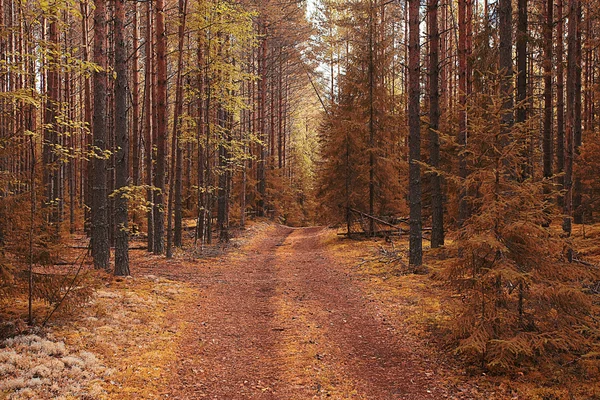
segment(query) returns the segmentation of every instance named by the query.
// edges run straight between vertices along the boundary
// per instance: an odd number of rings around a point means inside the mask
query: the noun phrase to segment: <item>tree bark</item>
[[[576,24],[574,77],[573,110],[573,150],[572,169],[577,161],[582,143],[582,4],[580,0],[577,0],[575,6],[575,16]],[[582,195],[582,186],[580,176],[573,174],[572,206],[573,218],[574,223],[579,224],[583,224]]]
[[[96,269],[108,269],[110,256],[109,241],[109,231],[107,211],[108,202],[107,193],[107,176],[105,152],[107,148],[107,127],[105,118],[107,109],[107,68],[106,43],[107,32],[106,28],[107,22],[106,18],[107,14],[105,0],[95,0],[94,23],[94,62],[101,68],[93,73],[94,99],[93,132],[94,153],[93,162],[92,205],[91,209],[92,227],[92,255]]]
[[[173,236],[175,236],[175,247],[181,247],[182,214],[181,189],[181,150],[179,140],[180,119],[183,109],[183,82],[182,78],[183,66],[183,53],[187,8],[187,0],[179,0],[179,15],[178,44],[178,57],[176,77],[176,96],[174,108],[171,155],[171,177],[169,180],[169,201],[167,217],[168,218],[167,237],[167,258],[171,258],[172,254]],[[175,208],[175,234],[172,230],[172,209]]]
[[[156,43],[157,95],[156,99],[157,111],[156,115],[157,121],[156,125],[157,129],[156,136],[157,140],[155,144],[157,150],[156,159],[156,171],[154,183],[155,188],[154,205],[154,246],[153,250],[154,254],[163,254],[165,245],[164,240],[164,222],[165,206],[164,201],[165,185],[167,134],[167,69],[166,50],[167,42],[164,20],[165,15],[164,0],[156,0],[155,27],[156,25]]]
[[[421,204],[421,189],[420,162],[421,158],[420,143],[420,49],[419,37],[420,5],[420,0],[409,0],[409,61],[408,65],[409,81],[409,111],[408,115],[409,121],[409,195],[410,217],[409,252],[409,265],[414,269],[420,268],[422,264],[422,235]]]
[[[266,111],[267,73],[266,69],[267,47],[267,38],[261,39],[261,45],[258,59],[258,63],[260,80],[258,92],[258,100],[259,136],[261,142],[259,145],[259,158],[257,161],[257,187],[258,191],[257,212],[257,216],[265,216],[266,179],[266,147],[264,144],[266,136]],[[266,36],[267,32],[266,28],[263,28],[263,35]],[[259,25],[259,31],[263,24],[262,21]]]
[[[48,221],[53,228],[52,237],[58,240],[60,229],[60,204],[62,201],[60,194],[60,161],[57,159],[55,145],[59,145],[59,137],[58,132],[60,128],[57,122],[57,117],[60,100],[60,78],[59,63],[55,61],[54,65],[50,65],[47,71],[47,100],[45,105],[44,120],[44,143],[43,147],[44,179],[44,186],[46,189],[46,201],[49,208]],[[51,57],[59,57],[59,52],[58,13],[55,15],[50,16],[48,38],[51,48]]]
[[[115,243],[115,267],[114,274],[118,276],[126,276],[130,274],[128,249],[129,243],[128,218],[128,200],[124,191],[129,183],[129,165],[128,161],[129,151],[129,140],[127,106],[128,85],[127,52],[124,34],[125,30],[125,0],[115,0],[114,26],[115,30],[115,66],[116,80],[114,88],[115,100],[115,173],[116,177],[115,198],[115,224],[116,228]]]
[[[553,43],[552,39],[553,35],[553,16],[554,0],[547,0],[546,5],[546,23],[544,27],[544,61],[543,65],[544,69],[544,112],[543,135],[543,175],[545,179],[551,178],[553,169],[553,106],[552,93],[553,95],[552,77]],[[549,192],[548,187],[546,187],[545,192]]]
[[[499,56],[500,78],[500,90],[501,100],[503,104],[503,113],[502,117],[503,129],[505,133],[509,131],[513,124],[514,120],[513,112],[514,104],[512,92],[512,79],[513,75],[512,52],[512,0],[499,0]],[[504,138],[504,144],[508,144],[508,139]]]
[[[527,4],[527,0],[518,0],[518,13],[516,46],[517,68],[517,101],[518,105],[516,111],[516,122],[521,123],[525,122],[527,113],[526,99],[527,97],[527,39],[528,35],[527,28],[528,21]]]
[[[567,96],[567,115],[565,141],[565,168],[564,185],[565,193],[564,216],[563,228],[567,235],[571,235],[571,227],[573,212],[573,172],[574,142],[577,120],[576,111],[576,97],[577,71],[577,44],[578,22],[577,14],[578,0],[569,0],[568,5],[568,27],[567,82],[566,86]]]
[[[131,63],[132,69],[131,73],[132,79],[132,88],[131,92],[132,98],[132,132],[133,146],[131,146],[132,152],[132,182],[134,186],[139,186],[141,182],[140,173],[141,133],[140,130],[140,118],[139,101],[140,97],[139,90],[139,54],[138,50],[139,34],[139,21],[138,2],[133,3],[133,52],[131,56]]]
[[[467,51],[467,8],[469,5],[469,0],[458,0],[458,10],[459,32],[458,38],[459,78],[459,122],[458,143],[461,149],[459,156],[459,176],[464,183],[468,175],[467,170],[466,152],[462,151],[466,148],[468,134],[467,113],[467,91],[468,71],[467,62],[468,64]],[[468,217],[468,207],[466,199],[467,193],[466,183],[459,190],[459,211],[458,220],[459,226],[462,226]]]
[[[438,14],[439,0],[428,0],[429,55],[429,68],[430,72],[429,81],[429,129],[430,163],[436,170],[439,168],[440,158],[440,141],[438,132],[440,116],[439,75],[440,75],[439,58],[440,37],[438,25]],[[444,245],[443,202],[441,184],[441,177],[436,171],[431,178],[432,233],[431,236],[431,247],[436,248]]]
[[[564,74],[564,21],[563,23],[564,13],[563,0],[557,0],[557,26],[556,55],[557,76],[556,81],[557,90],[556,99],[556,149],[558,184],[558,189],[563,190],[565,181],[564,177],[565,165],[565,111]],[[557,198],[559,206],[564,206],[564,197],[561,193]]]

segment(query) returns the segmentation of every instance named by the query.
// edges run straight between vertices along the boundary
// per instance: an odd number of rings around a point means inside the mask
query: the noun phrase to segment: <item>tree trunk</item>
[[[57,122],[57,117],[60,100],[60,74],[58,62],[56,64],[50,65],[47,71],[47,100],[45,105],[44,122],[44,144],[43,148],[44,178],[44,185],[46,189],[46,201],[49,208],[48,221],[53,230],[52,237],[58,240],[60,229],[59,225],[60,221],[59,205],[62,201],[60,194],[60,162],[57,157],[55,146],[59,145],[59,126]],[[59,48],[58,15],[50,15],[48,40],[51,45],[51,57],[58,57]]]
[[[92,204],[91,212],[92,224],[92,254],[95,268],[102,269],[108,269],[110,256],[107,207],[108,203],[107,192],[107,181],[106,158],[104,154],[107,148],[107,128],[106,124],[107,98],[107,75],[106,36],[107,14],[105,0],[96,0],[94,15],[94,61],[101,69],[93,73],[94,98],[93,131],[94,152],[93,161]]]
[[[420,162],[421,158],[420,143],[420,60],[419,25],[420,19],[420,0],[409,0],[409,61],[408,66],[409,82],[409,184],[410,227],[409,248],[409,265],[414,269],[418,269],[422,264],[422,236],[421,205],[421,189]]]
[[[115,224],[116,228],[115,243],[115,275],[124,276],[130,275],[128,247],[129,242],[128,221],[128,203],[127,196],[124,190],[128,186],[129,176],[129,165],[128,161],[129,151],[129,140],[127,106],[128,85],[127,52],[124,34],[125,30],[125,0],[115,0],[114,26],[115,30],[115,66],[116,80],[114,89],[115,97],[115,144],[116,148],[115,157],[116,192],[115,201]]]
[[[86,173],[82,173],[82,186],[84,202],[86,206],[84,213],[85,222],[84,227],[85,232],[89,235],[91,234],[91,218],[90,211],[92,207],[92,188],[91,188],[93,172],[93,161],[85,160],[84,163]],[[89,61],[88,20],[88,3],[84,0],[80,0],[80,8],[82,15],[82,40],[84,61]],[[86,76],[84,79],[84,121],[91,130],[93,122],[92,119],[93,111],[92,107],[91,86],[90,78]],[[82,147],[86,148],[90,143],[87,135],[83,134]]]
[[[197,169],[197,199],[198,203],[196,231],[195,237],[197,241],[199,238],[203,245],[205,239],[206,213],[206,200],[205,185],[206,161],[204,155],[205,153],[203,144],[203,140],[205,132],[204,109],[204,102],[203,97],[205,93],[205,89],[203,72],[204,62],[202,34],[198,34],[198,39],[197,60],[199,68],[197,83],[200,95],[197,100],[198,115],[197,132],[197,156],[198,160]]]
[[[132,100],[132,132],[133,146],[131,146],[132,152],[132,182],[134,186],[139,186],[141,182],[140,175],[141,131],[140,133],[139,88],[139,54],[138,50],[139,36],[139,21],[138,2],[133,3],[133,52],[131,56],[131,61],[132,69],[131,73],[132,77],[132,88],[131,92]]]
[[[375,213],[374,205],[375,201],[375,118],[374,90],[375,82],[375,26],[374,28],[375,20],[374,14],[375,12],[375,5],[372,0],[369,3],[369,55],[368,68],[369,100],[369,123],[368,127],[369,131],[369,147],[368,151],[369,159],[369,214],[373,216]],[[369,234],[374,236],[374,220],[369,218]]]
[[[439,0],[428,0],[429,55],[429,68],[430,72],[429,81],[429,129],[430,163],[435,169],[439,169],[440,155],[440,141],[438,132],[440,116],[439,91],[439,77],[440,73],[439,62],[439,49],[440,38],[438,26],[438,12]],[[436,171],[431,178],[432,227],[431,240],[431,247],[436,248],[444,245],[443,202],[441,184],[441,177]]]
[[[259,158],[257,161],[257,187],[258,191],[257,212],[257,216],[265,216],[266,179],[266,175],[265,171],[266,165],[266,147],[264,144],[266,137],[265,133],[266,125],[266,97],[267,89],[266,85],[267,77],[266,70],[267,48],[267,40],[263,37],[261,44],[258,60],[260,81],[258,93],[259,100],[258,103],[259,133],[259,137],[261,141],[259,145]],[[266,29],[265,27],[262,34],[266,36]],[[259,31],[262,24],[263,23],[259,23]]]
[[[466,148],[468,132],[467,115],[467,82],[468,78],[467,67],[468,60],[467,59],[467,9],[469,0],[458,0],[458,15],[459,25],[458,46],[459,68],[459,101],[460,105],[459,114],[459,122],[458,143],[461,148],[459,156],[459,177],[465,182],[467,175],[467,167],[466,154],[463,150]],[[458,220],[459,226],[462,226],[468,217],[468,205],[466,200],[467,192],[466,183],[459,190],[459,211]]]
[[[175,247],[181,247],[182,214],[181,189],[181,150],[179,140],[180,117],[183,110],[183,82],[182,78],[183,66],[183,53],[187,8],[187,0],[179,0],[179,15],[178,44],[178,57],[176,77],[176,96],[174,108],[172,137],[170,178],[169,181],[169,201],[167,217],[168,218],[167,237],[167,258],[172,257],[173,236],[175,236]],[[175,234],[172,230],[172,215],[173,207],[175,210]],[[175,201],[175,207],[172,206]]]
[[[577,65],[577,45],[578,23],[577,12],[579,0],[569,0],[568,5],[568,38],[567,73],[567,83],[566,87],[567,95],[567,118],[565,140],[565,175],[564,180],[565,197],[564,212],[565,216],[563,224],[563,228],[567,235],[571,235],[571,218],[573,215],[573,172],[574,142],[577,120],[576,111],[576,103]]]
[[[221,128],[223,137],[220,138],[218,148],[218,160],[219,170],[217,196],[217,227],[219,234],[219,242],[226,242],[229,240],[228,221],[228,216],[227,214],[229,195],[228,187],[229,169],[228,161],[230,156],[228,151],[226,142],[231,142],[229,119],[228,114],[220,105],[217,114],[217,122]]]
[[[564,177],[565,159],[565,124],[564,69],[563,63],[564,59],[564,21],[563,0],[557,0],[557,20],[556,61],[557,75],[556,84],[557,88],[556,101],[556,149],[558,184],[558,190],[563,190],[565,181]],[[564,197],[561,193],[557,198],[559,206],[564,206]]]
[[[518,13],[516,45],[517,69],[517,101],[518,105],[516,111],[516,122],[521,123],[525,122],[527,113],[527,107],[526,103],[527,93],[527,39],[528,35],[527,28],[528,19],[527,8],[527,0],[518,0]]]
[[[572,169],[577,161],[582,143],[582,27],[582,4],[580,0],[577,0],[575,6],[576,33],[575,44],[574,84],[573,103],[573,150]],[[573,174],[572,206],[573,218],[574,223],[579,224],[583,224],[582,199],[582,189],[581,180],[578,175]]]
[[[153,95],[154,91],[153,79],[154,75],[153,48],[152,9],[150,0],[146,4],[146,15],[145,72],[145,94],[144,98],[145,118],[145,163],[148,207],[147,216],[147,252],[154,252],[154,191],[152,187],[154,181],[153,176],[153,151],[154,121],[156,117],[154,111],[155,100]]]
[[[514,105],[512,93],[512,78],[513,74],[512,55],[512,0],[499,0],[499,56],[500,78],[500,93],[503,104],[503,113],[502,117],[503,129],[505,133],[509,131],[514,122],[513,115],[513,111]],[[508,144],[508,138],[503,139],[504,144]]]
[[[164,250],[164,222],[165,206],[164,201],[165,185],[167,134],[167,62],[166,58],[167,42],[164,20],[164,0],[156,0],[155,27],[156,25],[156,43],[157,95],[156,99],[157,111],[156,115],[157,121],[156,125],[157,129],[156,136],[157,140],[155,144],[157,150],[156,159],[155,189],[154,214],[154,246],[153,250],[154,254],[163,254]]]
[[[543,133],[543,176],[545,180],[549,180],[552,176],[553,170],[553,104],[552,96],[553,92],[552,83],[553,37],[553,16],[554,0],[547,0],[546,5],[546,23],[544,27],[544,60],[543,64],[544,72],[544,110]],[[545,183],[544,190],[545,196],[550,193],[549,181]],[[545,224],[549,225],[550,221]]]

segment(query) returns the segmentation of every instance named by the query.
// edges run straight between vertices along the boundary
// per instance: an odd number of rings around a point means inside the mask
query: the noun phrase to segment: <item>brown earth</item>
[[[325,228],[306,228],[300,229],[278,226],[258,234],[238,251],[197,268],[186,266],[169,270],[168,279],[190,281],[199,291],[200,297],[185,307],[184,315],[178,316],[189,322],[176,361],[169,366],[167,373],[172,381],[163,394],[165,398],[190,399],[302,399],[323,398],[346,399],[439,399],[452,397],[439,381],[440,366],[418,340],[394,328],[361,289],[361,283],[351,272],[348,266],[336,261],[322,238],[328,233]]]

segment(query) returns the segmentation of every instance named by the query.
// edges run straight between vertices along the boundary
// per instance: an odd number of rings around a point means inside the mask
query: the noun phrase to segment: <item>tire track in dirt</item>
[[[280,386],[277,355],[274,350],[277,338],[273,330],[273,319],[275,312],[271,299],[277,286],[274,268],[275,249],[283,242],[292,230],[286,227],[276,227],[274,231],[243,252],[243,257],[226,257],[194,280],[201,292],[197,305],[189,307],[189,314],[181,317],[189,320],[189,328],[178,354],[179,364],[173,368],[174,382],[168,393],[169,398],[188,399],[244,399],[248,398],[267,399],[283,398],[275,394]]]
[[[438,388],[435,383],[433,363],[418,353],[410,338],[404,337],[377,315],[377,310],[365,298],[363,293],[345,269],[330,258],[327,247],[322,244],[323,228],[308,228],[294,231],[280,248],[278,259],[281,263],[279,280],[283,287],[289,314],[296,320],[302,320],[301,324],[295,323],[296,337],[288,340],[304,343],[304,353],[312,354],[309,370],[324,372],[319,376],[308,377],[307,381],[311,382],[317,396],[341,399],[441,399],[448,396],[444,389]]]
[[[442,399],[447,395],[436,387],[431,372],[431,362],[420,357],[411,346],[411,340],[396,333],[378,316],[376,310],[365,298],[357,283],[342,266],[335,263],[322,243],[323,228],[309,228],[295,229],[278,226],[242,250],[242,255],[227,256],[216,265],[204,266],[193,281],[201,292],[196,304],[190,304],[186,315],[180,315],[189,323],[185,338],[180,346],[176,364],[171,366],[172,384],[164,392],[165,397],[181,399],[303,399],[322,398],[345,399]],[[182,270],[183,280],[190,280],[190,271]]]

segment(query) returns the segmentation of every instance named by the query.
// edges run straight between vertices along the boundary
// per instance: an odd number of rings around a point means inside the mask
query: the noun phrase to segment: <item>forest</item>
[[[373,399],[600,399],[600,45],[600,14],[597,0],[85,0],[0,0],[0,399],[66,398]]]

